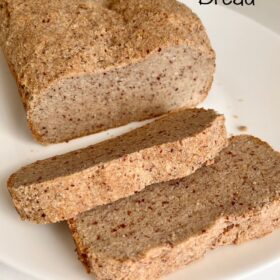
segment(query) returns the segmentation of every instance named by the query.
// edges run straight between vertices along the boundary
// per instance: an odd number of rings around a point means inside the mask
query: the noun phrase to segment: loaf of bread
[[[28,122],[35,138],[42,143],[56,143],[132,122],[151,118],[182,107],[194,107],[205,98],[211,86],[215,64],[215,57],[204,28],[198,17],[189,8],[173,0],[26,0],[0,0],[0,42],[10,68],[16,79],[21,97],[26,110]]]
[[[280,154],[274,151],[265,143],[253,137],[247,136],[240,136],[231,139],[228,147],[223,150],[215,160],[213,165],[203,167],[191,175],[179,180],[175,180],[150,186],[141,192],[108,205],[101,206],[84,213],[69,221],[69,225],[73,233],[80,259],[89,271],[95,275],[97,280],[115,279],[138,280],[153,280],[201,257],[210,249],[226,244],[236,244],[266,235],[280,225]]]
[[[153,183],[183,177],[192,173],[206,162],[214,158],[220,150],[227,145],[227,138],[223,116],[216,114],[213,110],[195,109],[187,109],[171,113],[149,124],[118,137],[83,149],[34,163],[23,168],[11,176],[8,182],[8,187],[16,207],[22,218],[39,223],[55,222],[71,218],[82,212],[90,209],[98,205],[105,204],[130,195]]]

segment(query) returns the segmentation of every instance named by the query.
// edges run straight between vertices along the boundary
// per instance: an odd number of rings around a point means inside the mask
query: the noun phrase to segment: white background
[[[264,25],[274,31],[280,34],[280,0],[255,0],[256,5],[254,6],[242,6],[244,7],[236,6],[226,6],[245,15]]]

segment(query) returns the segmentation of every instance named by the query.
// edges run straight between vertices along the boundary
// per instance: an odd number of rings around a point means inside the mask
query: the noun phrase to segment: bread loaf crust
[[[54,143],[68,140],[112,127],[122,125],[132,121],[141,120],[157,116],[183,106],[194,107],[206,97],[212,82],[215,62],[215,56],[201,21],[185,6],[173,0],[148,0],[142,1],[138,0],[128,1],[119,0],[97,1],[82,0],[58,1],[27,0],[23,2],[18,0],[0,0],[0,11],[3,21],[0,27],[0,42],[10,67],[15,76],[33,135],[40,143]],[[87,90],[83,87],[84,75],[109,75],[113,74],[117,78],[123,68],[125,77],[130,70],[129,66],[162,56],[164,58],[169,51],[177,47],[181,47],[190,52],[205,73],[205,78],[201,79],[202,74],[192,77],[192,70],[185,70],[188,77],[183,79],[198,80],[191,83],[186,81],[184,86],[180,87],[178,81],[172,81],[166,90],[161,87],[157,78],[161,76],[163,87],[170,78],[163,79],[164,73],[151,73],[157,76],[151,78],[151,85],[148,90],[143,87],[144,99],[155,105],[151,110],[145,102],[141,103],[140,92],[141,88],[135,93],[138,105],[142,109],[136,114],[127,115],[122,119],[119,112],[111,121],[110,116],[104,115],[98,123],[98,116],[91,115],[92,120],[82,113],[85,107],[81,105],[83,97],[82,93],[77,94],[73,88],[82,86],[80,92]],[[94,84],[95,98],[85,103],[95,103],[89,112],[97,108],[103,107],[106,100],[106,92],[100,90]],[[81,76],[81,80],[69,90],[66,85],[62,92],[58,85],[62,82],[71,84],[71,80]],[[121,98],[122,90],[115,85],[109,91],[109,101],[115,93]],[[169,91],[174,96],[178,95],[182,99],[181,104],[167,105],[175,98],[165,95]],[[124,97],[132,90],[133,81],[129,81],[129,85],[122,84]],[[153,90],[155,95],[162,95],[162,103],[156,101],[153,97]],[[70,100],[69,110],[71,114],[67,115],[67,108],[62,104]],[[49,116],[48,110],[57,105],[56,112]],[[184,65],[186,69],[193,66],[186,61]],[[87,126],[79,131],[79,126],[86,122]],[[128,103],[125,108],[122,112],[130,111]],[[180,70],[178,65],[173,73]],[[147,79],[141,83],[147,85]],[[66,133],[68,127],[72,130]],[[158,63],[165,63],[161,59]],[[99,104],[100,97],[103,101]],[[177,59],[183,59],[182,55]],[[142,72],[136,72],[141,76]]]
[[[82,212],[99,205],[105,204],[133,194],[153,183],[185,176],[192,173],[208,161],[213,159],[219,151],[227,145],[227,137],[223,116],[216,114],[213,110],[195,109],[188,109],[169,114],[145,126],[113,139],[79,150],[63,155],[36,162],[21,169],[11,176],[8,182],[8,187],[16,208],[23,219],[39,223],[55,222],[71,218]]]
[[[228,147],[224,149],[211,165],[203,167],[188,177],[150,186],[141,192],[108,205],[98,207],[82,214],[68,222],[78,249],[78,254],[88,271],[93,273],[97,280],[114,279],[140,280],[149,279],[157,279],[201,257],[208,251],[222,245],[238,244],[253,239],[262,237],[280,226],[280,154],[274,151],[265,143],[251,136],[238,136],[231,139]]]

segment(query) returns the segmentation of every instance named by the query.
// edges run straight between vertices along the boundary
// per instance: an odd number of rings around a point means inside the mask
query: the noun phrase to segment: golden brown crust
[[[50,86],[58,78],[80,73],[98,71],[134,62],[150,54],[157,51],[159,47],[163,48],[176,45],[183,44],[199,49],[210,56],[214,55],[200,20],[188,8],[173,0],[163,0],[103,1],[96,2],[85,0],[56,1],[27,0],[23,5],[21,0],[2,0],[6,5],[10,19],[9,27],[2,31],[2,37],[7,37],[2,46],[8,59],[14,66],[20,85],[24,87],[23,97],[28,99],[29,93],[35,94]],[[20,41],[25,43],[24,48],[17,46]],[[36,13],[32,14],[35,9]]]

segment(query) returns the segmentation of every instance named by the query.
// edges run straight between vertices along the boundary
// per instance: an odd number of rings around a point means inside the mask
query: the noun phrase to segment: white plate
[[[280,150],[280,132],[278,127],[280,118],[280,58],[279,54],[280,46],[280,37],[254,22],[236,13],[218,6],[205,6],[201,7],[193,1],[186,1],[201,17],[207,28],[218,57],[216,78],[210,95],[204,106],[214,108],[226,115],[227,119],[227,126],[230,133],[238,133],[237,126],[248,126],[248,133],[258,136],[269,142],[275,148]],[[35,225],[25,222],[21,222],[13,207],[5,185],[9,174],[21,166],[36,160],[68,151],[94,143],[124,132],[140,124],[133,124],[129,126],[76,140],[66,144],[53,145],[48,147],[40,146],[33,141],[28,130],[22,105],[13,79],[4,60],[2,53],[0,53],[0,118],[1,122],[0,147],[0,185],[0,261],[8,264],[19,270],[42,279],[62,280],[66,279],[75,280],[82,280],[91,279],[85,272],[82,266],[78,261],[74,252],[74,245],[67,227],[64,223],[53,225]],[[224,279],[241,276],[255,271],[280,259],[280,231],[261,240],[250,242],[241,246],[222,248],[208,254],[205,258],[166,278],[170,280],[188,279],[197,280]]]

